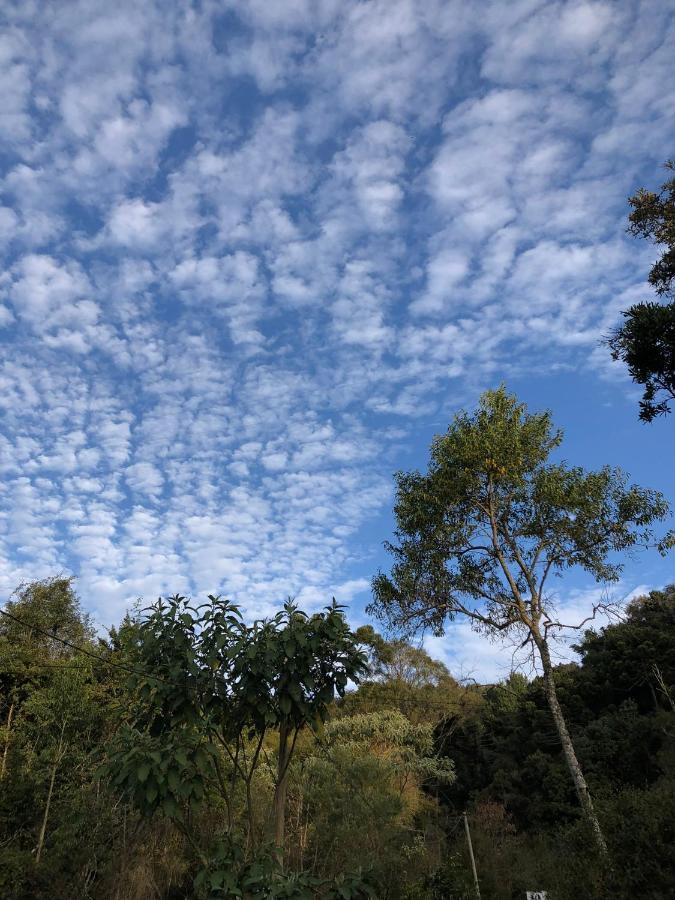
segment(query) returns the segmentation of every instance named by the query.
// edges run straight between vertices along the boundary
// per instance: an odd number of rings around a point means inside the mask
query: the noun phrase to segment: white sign
[[[548,892],[544,891],[526,891],[526,900],[547,900]]]

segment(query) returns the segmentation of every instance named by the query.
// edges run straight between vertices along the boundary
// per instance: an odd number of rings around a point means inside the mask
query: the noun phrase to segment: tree
[[[38,647],[53,657],[70,656],[74,652],[60,641],[64,640],[76,644],[93,640],[95,633],[89,615],[82,611],[80,601],[74,589],[74,578],[61,575],[21,584],[3,608],[5,612],[15,616],[1,617],[0,626],[0,636],[12,642],[20,640],[22,644]],[[45,635],[44,630],[52,633]]]
[[[587,675],[585,690],[588,704],[596,707],[596,712],[604,706],[618,705],[626,698],[630,698],[642,713],[664,710],[675,711],[675,585],[670,585],[661,590],[656,590],[632,600],[622,621],[614,624],[598,632],[588,631],[574,649],[580,654],[584,671]]]
[[[197,845],[190,830],[190,810],[205,804],[207,796],[218,796],[226,809],[226,841],[228,848],[243,849],[243,862],[247,864],[259,850],[265,829],[275,846],[278,864],[283,862],[286,798],[289,771],[299,733],[306,725],[320,731],[335,695],[343,695],[349,681],[358,681],[366,660],[336,603],[309,617],[289,601],[274,618],[246,625],[237,606],[215,596],[197,608],[179,594],[150,607],[131,636],[136,645],[131,657],[135,671],[129,685],[135,700],[127,715],[126,728],[121,729],[104,770],[133,797],[136,807],[148,814],[159,811],[170,817],[190,842],[204,865],[209,867],[208,855]],[[276,732],[277,758],[268,822],[261,824],[252,793],[253,783],[267,757],[265,742]],[[245,823],[242,835],[236,807],[243,797]]]
[[[454,764],[434,752],[432,725],[414,725],[397,710],[383,710],[334,719],[327,723],[322,739],[301,755],[293,773],[290,796],[297,814],[288,816],[290,822],[296,821],[301,866],[331,877],[357,866],[368,870],[378,889],[377,897],[418,897],[427,895],[411,892],[416,881],[438,865],[443,854],[437,803],[422,789],[430,783],[451,783],[454,777]],[[425,845],[421,835],[436,837]]]
[[[94,640],[95,632],[88,615],[82,611],[79,599],[73,587],[74,578],[57,576],[20,585],[3,608],[0,618],[0,652],[5,660],[11,658],[16,663],[29,658],[30,654],[55,661],[73,656],[74,649],[67,644],[78,646]]]
[[[81,609],[79,599],[74,591],[72,578],[58,576],[20,585],[6,604],[0,616],[0,709],[5,720],[3,749],[0,761],[0,781],[5,777],[12,734],[12,726],[22,701],[44,669],[40,665],[57,663],[71,658],[74,651],[61,641],[77,646],[94,639],[94,631],[89,618]]]
[[[662,255],[652,266],[649,279],[657,294],[671,299],[670,303],[643,302],[634,305],[622,314],[626,322],[606,340],[614,360],[620,360],[626,364],[633,381],[645,386],[640,406],[640,419],[648,423],[657,416],[669,413],[669,401],[675,398],[675,301],[673,294],[675,279],[675,178],[663,183],[660,194],[641,189],[628,200],[633,209],[629,217],[629,232],[635,236],[640,236],[666,248]],[[675,161],[665,163],[667,169],[675,172]]]
[[[364,625],[355,630],[356,639],[367,649],[369,660],[369,675],[361,681],[357,690],[349,692],[340,703],[340,715],[352,715],[356,713],[380,711],[385,709],[398,710],[414,723],[435,723],[452,712],[456,713],[467,705],[467,691],[459,685],[442,662],[434,659],[421,647],[413,645],[402,639],[387,640],[377,633],[371,625]]]
[[[402,685],[412,690],[438,686],[445,682],[456,684],[445,665],[441,661],[433,659],[423,648],[414,646],[402,639],[386,641],[370,625],[366,625],[356,629],[355,638],[371,649],[370,673],[380,682]]]
[[[398,543],[386,545],[395,560],[390,577],[380,572],[373,580],[374,601],[370,609],[396,626],[412,630],[427,626],[442,635],[445,623],[459,615],[467,616],[476,628],[492,636],[511,634],[537,654],[543,670],[546,697],[581,807],[602,855],[607,853],[606,843],[557,697],[549,640],[561,627],[548,586],[550,577],[578,565],[599,581],[618,581],[622,567],[612,554],[651,540],[651,525],[668,514],[668,505],[660,493],[629,485],[623,472],[607,467],[595,472],[548,461],[551,453],[562,443],[562,433],[553,429],[549,412],[532,414],[502,387],[483,394],[476,413],[459,412],[445,434],[434,439],[428,473],[397,473],[396,513]]]
[[[91,666],[72,665],[65,662],[55,670],[54,675],[43,689],[34,692],[25,704],[24,713],[35,733],[35,742],[48,764],[48,774],[47,789],[35,853],[35,863],[39,864],[43,851],[57,774],[69,750],[69,745],[82,736],[88,725],[97,718],[92,693],[92,679]]]
[[[481,889],[494,890],[495,896],[520,896],[534,883],[562,898],[613,896],[624,898],[669,896],[675,875],[675,832],[672,828],[675,796],[675,713],[668,697],[675,695],[675,588],[666,588],[631,602],[622,618],[596,631],[587,630],[576,649],[581,661],[555,667],[556,691],[599,810],[607,838],[614,852],[611,876],[601,879],[602,864],[583,843],[583,823],[575,822],[578,806],[548,707],[542,677],[526,681],[521,674],[483,690],[483,703],[476,711],[472,727],[450,730],[445,720],[436,729],[437,746],[454,761],[459,779],[442,791],[442,799],[455,813],[467,808],[473,813],[472,832],[481,873]],[[502,807],[516,831],[501,844],[481,826],[479,811],[485,803]],[[661,676],[657,681],[652,672],[656,661]],[[594,877],[604,885],[596,892],[593,888]],[[527,862],[527,852],[538,862]]]
[[[71,578],[59,577],[23,584],[0,612],[0,894],[6,898],[33,896],[73,897],[88,894],[87,881],[96,875],[107,843],[105,830],[113,818],[115,804],[94,790],[92,750],[104,739],[109,704],[109,668],[92,660],[98,654],[89,617],[82,612]]]

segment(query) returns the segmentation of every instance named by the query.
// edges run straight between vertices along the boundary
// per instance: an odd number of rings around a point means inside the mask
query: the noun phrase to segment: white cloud
[[[97,326],[100,316],[100,307],[91,297],[92,290],[88,279],[77,262],[60,263],[50,256],[30,254],[25,256],[14,266],[11,279],[5,277],[6,293],[13,305],[17,319],[27,323],[50,347],[59,347],[76,352],[84,353],[89,349],[91,342],[97,340]]]
[[[594,86],[601,77],[599,70],[610,54],[627,11],[618,4],[579,1],[579,2],[540,4],[530,4],[526,15],[514,16],[506,27],[500,27],[484,57],[482,73],[492,80],[510,83],[525,81],[580,81],[582,86]],[[491,17],[493,23],[502,25],[500,5],[494,4]]]
[[[3,101],[0,116],[0,134],[2,143],[14,145],[29,138],[31,134],[31,121],[29,110],[31,83],[31,71],[26,57],[30,52],[29,44],[19,30],[8,29],[0,37],[0,76],[3,86]]]
[[[427,268],[427,288],[423,296],[412,303],[410,308],[412,313],[441,313],[452,304],[453,288],[465,278],[469,271],[470,259],[465,252],[449,247],[440,251],[430,259]]]
[[[317,605],[334,595],[359,607],[385,535],[370,530],[392,501],[391,474],[414,443],[487,384],[516,372],[568,367],[614,379],[595,343],[639,293],[650,256],[624,238],[625,198],[671,152],[673,101],[665,90],[672,66],[673,21],[664,5],[518,0],[475,7],[463,0],[394,0],[267,3],[185,5],[123,2],[47,8],[38,19],[15,4],[0,42],[6,171],[2,179],[0,321],[7,351],[0,367],[2,498],[2,585],[61,569],[79,572],[82,592],[110,622],[139,593],[223,590],[262,614],[289,593]]]
[[[345,266],[337,291],[337,296],[332,306],[332,314],[335,329],[344,343],[382,350],[393,339],[393,330],[385,324],[385,313],[389,300],[388,291],[382,284],[372,263],[365,260],[350,260]]]
[[[400,182],[404,167],[405,154],[411,144],[403,129],[385,120],[379,120],[364,127],[348,144],[345,150],[337,154],[331,167],[338,179],[345,180],[353,191],[358,209],[369,227],[376,231],[395,228],[397,211],[405,193]]]
[[[108,225],[111,238],[114,242],[125,247],[144,249],[151,248],[156,245],[162,236],[165,228],[161,216],[159,203],[147,203],[140,199],[123,201],[111,211]]]
[[[522,637],[509,640],[502,638],[495,639],[473,629],[467,618],[459,617],[446,625],[446,634],[440,637],[429,635],[424,636],[424,646],[433,657],[442,660],[456,678],[488,683],[494,683],[507,678],[511,671],[521,671],[529,677],[541,674],[541,665],[538,656],[533,657],[531,649],[521,647]],[[571,627],[552,631],[550,636],[554,664],[579,660],[578,654],[572,649],[572,645],[579,643],[586,629],[599,630],[617,621],[630,600],[648,592],[651,588],[642,584],[628,590],[624,583],[608,587],[577,588],[560,597],[556,605],[557,620]],[[593,607],[599,603],[611,603],[615,609],[609,613],[599,609],[594,618],[584,624],[585,620],[593,615]]]
[[[148,462],[139,462],[125,468],[125,478],[130,488],[136,492],[147,495],[152,498],[156,498],[161,492],[163,484],[163,478],[162,474],[156,466]]]
[[[237,344],[260,344],[265,340],[256,327],[256,322],[262,312],[262,306],[265,294],[265,285],[260,279],[258,259],[253,255],[240,250],[222,258],[208,257],[186,259],[175,268],[170,277],[187,303],[200,302],[217,315],[222,315],[229,324],[232,338]]]

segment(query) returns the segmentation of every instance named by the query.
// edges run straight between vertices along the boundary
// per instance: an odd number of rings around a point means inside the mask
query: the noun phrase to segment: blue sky
[[[637,422],[637,391],[598,341],[619,321],[619,311],[650,294],[645,279],[655,251],[625,234],[627,198],[639,185],[659,185],[675,146],[675,94],[670,90],[675,49],[674,2],[465,2],[414,0],[151,3],[23,3],[3,3],[7,24],[0,38],[3,99],[0,109],[0,241],[1,429],[0,578],[4,597],[21,581],[64,571],[77,575],[80,595],[100,623],[116,622],[132,598],[170,592],[223,592],[242,603],[250,615],[265,615],[290,593],[309,609],[337,596],[361,622],[373,573],[387,562],[380,545],[391,533],[392,472],[426,465],[429,442],[462,406],[473,406],[482,390],[503,381],[534,408],[550,408],[567,435],[562,454],[574,464],[623,466],[637,482],[675,496],[673,419],[646,426]],[[491,678],[510,667],[503,653],[461,625],[430,647],[456,670]],[[672,580],[672,562],[646,552],[629,559],[617,596]],[[599,589],[574,574],[558,585],[560,605],[572,615],[586,609]]]

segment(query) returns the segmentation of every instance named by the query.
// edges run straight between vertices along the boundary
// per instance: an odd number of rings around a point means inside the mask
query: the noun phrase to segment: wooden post
[[[472,869],[475,888],[477,900],[481,900],[481,897],[479,883],[476,866],[473,850],[467,814],[464,812],[463,817],[468,846]]]

